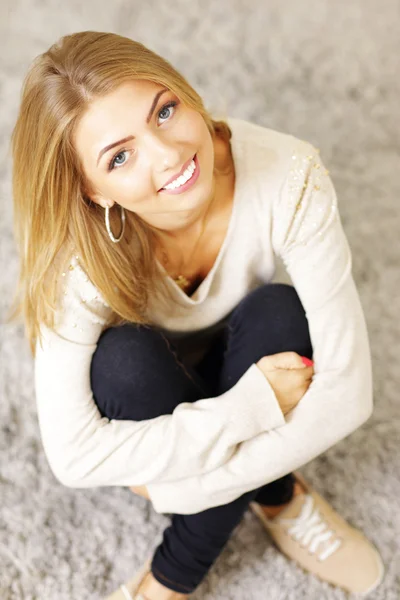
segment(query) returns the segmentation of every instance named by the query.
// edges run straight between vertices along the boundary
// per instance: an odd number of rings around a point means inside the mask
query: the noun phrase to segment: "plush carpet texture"
[[[12,230],[12,208],[10,136],[17,113],[22,80],[31,61],[64,34],[85,30],[111,31],[137,39],[165,57],[185,75],[216,115],[224,113],[296,135],[317,145],[337,189],[341,218],[353,252],[353,271],[369,329],[373,359],[375,410],[368,422],[337,445],[300,469],[304,476],[349,521],[364,532],[379,549],[386,567],[385,581],[370,597],[374,600],[400,599],[400,476],[399,469],[400,407],[399,396],[400,324],[400,208],[399,96],[400,12],[398,0],[307,1],[250,0],[154,1],[123,0],[90,2],[41,0],[3,0],[0,7],[1,55],[0,84],[0,210],[1,276],[0,527],[0,597],[4,600],[95,600],[103,598],[121,583],[132,576],[159,541],[170,517],[155,513],[149,502],[124,488],[71,489],[63,487],[52,474],[42,449],[38,426],[33,383],[33,363],[21,323],[7,324],[6,317],[18,272],[18,260]],[[193,599],[343,600],[346,594],[302,571],[277,550],[255,516],[248,510]],[[280,266],[275,280],[288,280]]]

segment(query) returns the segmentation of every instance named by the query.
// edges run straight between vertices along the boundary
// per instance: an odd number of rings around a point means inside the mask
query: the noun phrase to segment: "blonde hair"
[[[131,211],[127,211],[124,238],[117,245],[111,242],[106,231],[103,208],[84,194],[88,188],[81,163],[73,145],[74,128],[92,100],[107,94],[128,80],[148,80],[167,87],[184,103],[201,114],[213,139],[217,136],[228,142],[232,132],[225,120],[214,120],[204,106],[201,98],[185,79],[164,59],[137,41],[112,33],[84,31],[62,37],[45,52],[34,59],[23,82],[19,112],[11,138],[13,162],[12,182],[14,207],[14,232],[20,259],[19,281],[8,320],[13,320],[22,315],[31,352],[34,357],[41,323],[52,329],[59,295],[60,274],[66,267],[73,254],[77,254],[84,270],[112,310],[108,326],[115,326],[128,322],[147,324],[146,311],[149,295],[159,293],[162,276],[154,259],[154,238],[151,227]],[[112,230],[118,232],[120,227],[120,211],[109,211]],[[214,173],[221,173],[215,166]]]

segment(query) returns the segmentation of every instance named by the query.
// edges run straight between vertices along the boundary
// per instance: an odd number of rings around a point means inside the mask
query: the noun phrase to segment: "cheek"
[[[198,145],[199,146],[204,144],[208,134],[209,136],[208,130],[202,117],[197,113],[193,111],[189,111],[184,115],[186,116],[181,118],[177,124],[177,128],[175,131],[177,136],[176,141],[182,140],[194,146]]]
[[[132,170],[127,165],[126,169],[122,168],[119,169],[120,172],[115,172],[114,176],[108,187],[110,196],[116,201],[122,204],[127,201],[131,202],[141,198],[146,192],[146,187],[144,183],[144,179],[136,174],[133,174]],[[147,189],[147,196],[148,194],[148,187]]]
[[[144,175],[135,172],[135,175],[127,168],[125,173],[121,173],[116,176],[113,181],[108,187],[108,196],[126,209],[139,213],[148,210],[153,196],[157,196],[157,192],[155,192],[153,184],[148,174]]]
[[[214,166],[215,153],[213,143],[210,135],[203,140],[203,144],[199,151],[201,152],[200,159],[200,163],[203,169],[203,172],[207,172],[208,174],[212,174]]]

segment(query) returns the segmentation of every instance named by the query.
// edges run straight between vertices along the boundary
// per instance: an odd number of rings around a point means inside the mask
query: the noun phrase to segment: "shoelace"
[[[309,544],[309,552],[314,555],[320,543],[328,540],[335,534],[323,520],[319,510],[314,505],[314,500],[310,494],[306,494],[304,503],[301,511],[298,517],[294,518],[281,518],[279,522],[292,524],[287,531],[292,535],[296,541],[300,541],[302,547],[306,548]],[[319,561],[323,561],[333,554],[342,544],[341,539],[335,539],[318,557]]]

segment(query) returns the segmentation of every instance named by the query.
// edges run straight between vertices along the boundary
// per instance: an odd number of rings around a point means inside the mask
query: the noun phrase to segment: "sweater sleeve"
[[[310,386],[296,407],[286,415],[286,423],[278,429],[263,432],[238,444],[234,452],[223,465],[210,472],[165,485],[154,483],[147,487],[156,512],[190,514],[230,502],[244,493],[277,479],[307,463],[350,434],[370,417],[373,406],[372,370],[369,340],[361,303],[352,275],[351,251],[342,227],[334,185],[316,149],[307,142],[294,138],[294,147],[282,186],[272,206],[272,241],[275,253],[280,256],[306,311],[313,349],[314,375]]]
[[[90,384],[90,367],[93,354],[110,310],[79,264],[78,257],[74,257],[63,275],[65,284],[54,330],[41,326],[42,342],[37,342],[34,368],[37,411],[42,442],[50,466],[57,479],[66,486],[81,488],[96,486],[126,486],[147,485],[154,481],[165,482],[208,472],[227,462],[240,442],[252,438],[264,430],[281,426],[286,422],[271,386],[255,364],[251,365],[234,387],[218,397],[200,399],[192,403],[186,402],[178,404],[172,414],[141,421],[115,420],[102,417],[94,400]]]

